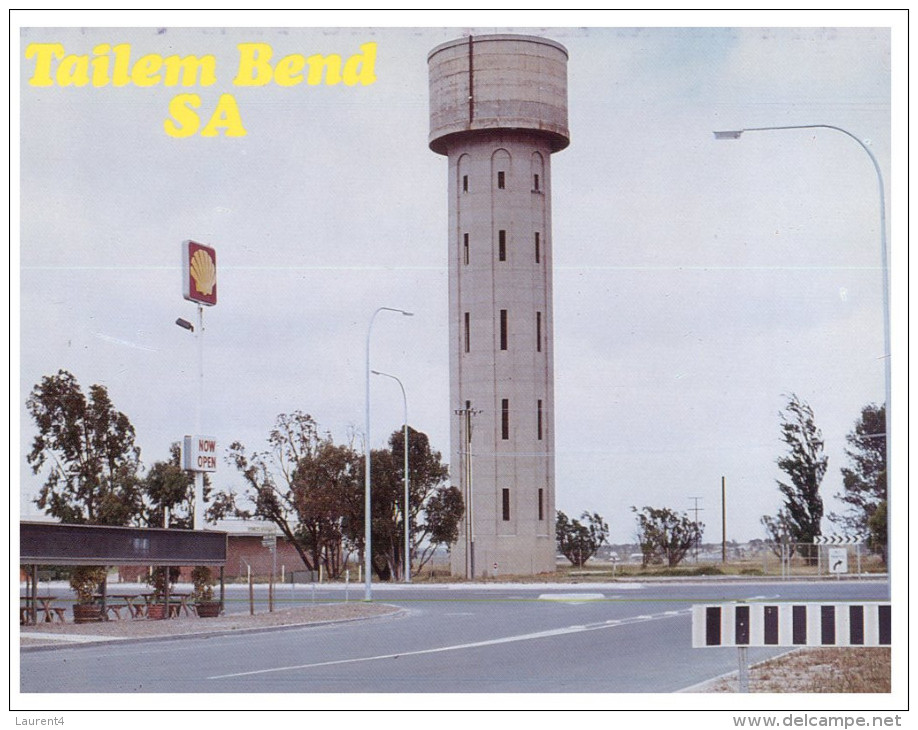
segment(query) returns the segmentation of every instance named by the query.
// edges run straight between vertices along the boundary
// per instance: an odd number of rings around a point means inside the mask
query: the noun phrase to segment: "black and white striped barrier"
[[[773,604],[756,602],[693,606],[692,648],[731,647],[800,647],[804,646],[839,647],[859,646],[866,647],[885,647],[891,645],[891,605],[887,603],[785,603]]]

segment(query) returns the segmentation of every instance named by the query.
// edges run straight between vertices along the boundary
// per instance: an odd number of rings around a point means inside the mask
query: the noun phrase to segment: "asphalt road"
[[[692,649],[690,608],[693,604],[743,599],[792,600],[889,600],[886,582],[858,581],[799,583],[713,581],[587,585],[374,586],[373,600],[405,608],[399,615],[337,625],[204,638],[78,646],[21,653],[20,684],[22,692],[318,693],[515,693],[522,692],[655,693],[676,691],[737,669],[735,649]],[[344,590],[283,586],[276,593],[276,606],[345,600]],[[248,588],[229,586],[227,612],[248,613]],[[784,650],[749,649],[749,660],[754,663]],[[363,586],[350,585],[347,600],[363,600]],[[256,610],[265,610],[265,590],[260,588]]]

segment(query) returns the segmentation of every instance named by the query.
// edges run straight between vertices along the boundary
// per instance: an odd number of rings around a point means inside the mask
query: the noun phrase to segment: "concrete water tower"
[[[451,434],[451,481],[463,491],[467,511],[451,553],[452,573],[469,577],[500,574],[528,574],[555,570],[554,418],[551,197],[550,156],[570,144],[567,120],[567,49],[546,38],[516,35],[487,35],[458,39],[435,47],[429,55],[431,150],[448,157],[450,362]]]

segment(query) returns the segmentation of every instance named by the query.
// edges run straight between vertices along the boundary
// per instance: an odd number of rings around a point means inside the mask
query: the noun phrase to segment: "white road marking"
[[[647,615],[617,620],[613,623],[605,622],[581,626],[575,626],[475,642],[413,651],[329,661],[256,670],[212,676],[207,678],[213,680],[307,669],[396,658],[401,657],[439,653],[484,647],[573,634],[610,628],[634,623],[671,618],[675,615],[690,615],[691,608],[676,612],[668,612],[652,615]]]
[[[91,635],[57,634],[51,633],[29,632],[19,632],[20,638],[67,642],[76,643],[86,643],[124,640],[125,637],[110,637]]]
[[[549,594],[542,594],[538,596],[538,600],[544,600],[557,601],[567,603],[578,603],[602,600],[604,599],[604,595],[600,593],[553,593]]]

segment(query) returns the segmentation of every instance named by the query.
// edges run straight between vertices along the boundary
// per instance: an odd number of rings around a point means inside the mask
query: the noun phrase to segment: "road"
[[[866,581],[782,582],[615,583],[596,585],[374,586],[373,600],[404,608],[394,616],[337,625],[215,637],[71,647],[21,654],[21,692],[368,693],[474,693],[563,692],[613,693],[674,692],[736,669],[735,649],[691,649],[691,605],[740,599],[779,600],[889,600],[887,583]],[[277,606],[314,601],[344,601],[344,590],[285,586],[278,590]],[[227,595],[227,612],[248,613],[248,589],[231,585]],[[749,649],[751,663],[776,655],[784,650]],[[347,600],[363,600],[363,586],[350,586]]]

